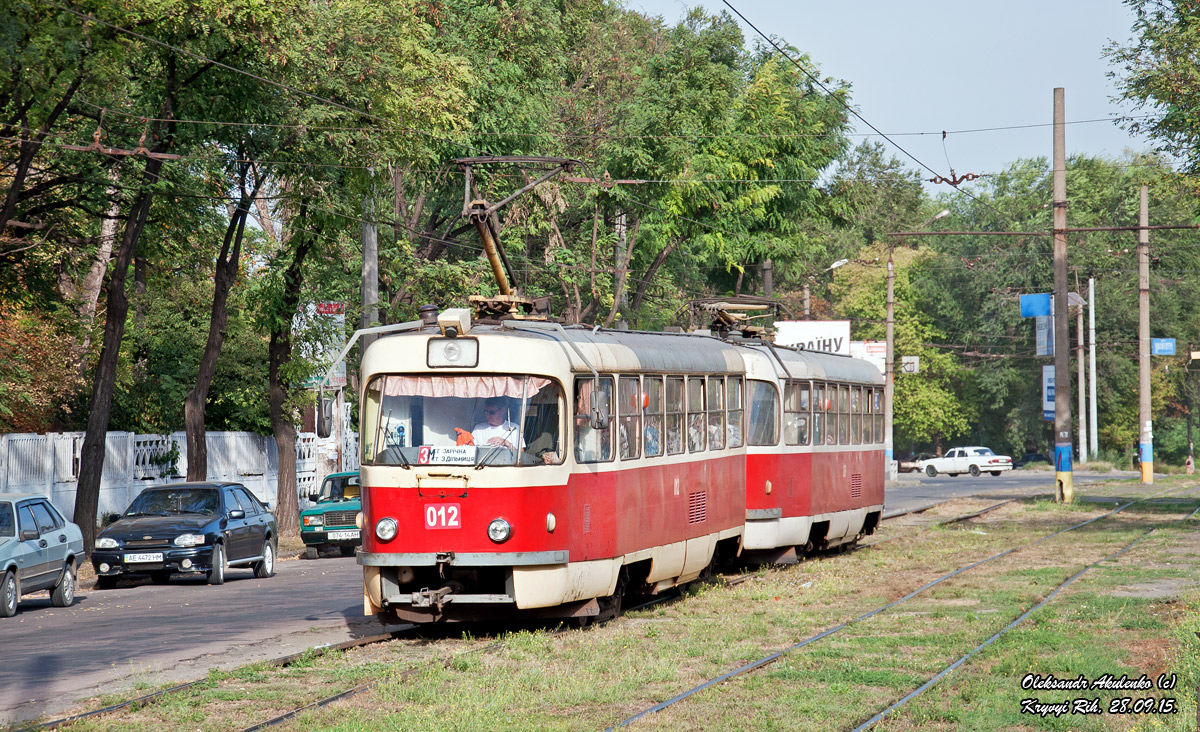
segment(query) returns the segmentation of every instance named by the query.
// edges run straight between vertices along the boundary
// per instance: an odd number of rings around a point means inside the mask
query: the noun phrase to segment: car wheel
[[[225,579],[226,562],[224,549],[222,544],[218,543],[214,545],[212,553],[212,566],[208,573],[207,578],[208,584],[213,585],[220,585],[224,583]]]
[[[67,607],[73,604],[75,597],[75,588],[76,582],[75,569],[73,564],[69,563],[65,565],[62,576],[52,592],[52,604],[57,607]]]
[[[115,589],[117,582],[117,576],[113,575],[98,575],[96,578],[96,589],[106,590]]]
[[[978,477],[980,474],[980,468],[976,465],[971,465],[969,468],[970,475],[973,477]]]
[[[928,477],[935,477],[938,473],[937,469],[931,465],[930,466],[926,466],[925,471]]]
[[[168,570],[162,570],[160,571],[155,571],[151,573],[151,579],[156,584],[165,584],[169,582],[172,573]]]
[[[315,546],[307,546],[305,550],[305,558],[309,560],[315,560],[319,558],[319,548]]]
[[[991,471],[991,473],[992,475],[997,477],[1000,476],[1002,471],[997,471]]]
[[[356,547],[352,546],[341,546],[340,549],[342,556],[347,557],[351,557],[355,556],[356,552]]]
[[[257,578],[267,578],[273,575],[275,556],[274,547],[271,540],[267,539],[262,548],[262,560],[254,564],[254,576]]]
[[[0,617],[11,617],[15,615],[18,601],[18,592],[15,574],[11,571],[7,571],[0,580]]]

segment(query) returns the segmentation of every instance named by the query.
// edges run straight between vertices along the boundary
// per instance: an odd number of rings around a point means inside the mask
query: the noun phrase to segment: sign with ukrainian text
[[[1055,365],[1043,365],[1042,370],[1042,383],[1043,421],[1054,421],[1055,417]]]
[[[776,321],[774,342],[779,345],[790,346],[803,350],[826,352],[849,356],[851,352],[850,339],[850,321]]]
[[[1176,339],[1172,338],[1151,338],[1151,355],[1160,356],[1172,356],[1176,354]]]

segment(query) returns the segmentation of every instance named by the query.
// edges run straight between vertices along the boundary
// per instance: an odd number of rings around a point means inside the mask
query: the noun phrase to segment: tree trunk
[[[631,308],[635,313],[639,310],[645,297],[646,293],[653,278],[668,256],[682,243],[683,239],[679,238],[672,242],[657,255],[639,282]]]
[[[94,379],[85,438],[81,451],[80,466],[73,521],[80,525],[83,535],[85,553],[90,554],[94,543],[99,490],[104,462],[106,437],[113,396],[119,352],[128,313],[128,300],[125,290],[125,280],[131,263],[133,252],[144,228],[153,197],[153,190],[147,189],[139,197],[128,217],[109,283],[103,344]],[[162,160],[150,159],[145,165],[144,178],[148,185],[157,182],[162,165]]]
[[[297,491],[295,414],[290,413],[287,403],[290,390],[281,377],[281,370],[289,362],[292,349],[291,335],[292,317],[298,308],[303,277],[303,262],[316,237],[303,231],[305,212],[302,206],[300,214],[301,225],[296,227],[293,237],[297,242],[294,257],[284,274],[284,287],[277,318],[272,319],[268,353],[269,359],[269,407],[273,431],[278,449],[278,472],[276,517],[281,535],[297,536],[299,532],[299,512]]]
[[[632,230],[628,234],[618,237],[620,250],[615,261],[615,280],[613,305],[604,322],[606,328],[611,326],[620,310],[622,304],[628,305],[628,299],[625,291],[626,287],[629,263],[641,223],[641,217],[634,220]],[[627,239],[622,243],[620,239]],[[624,221],[624,212],[621,216]]]
[[[207,479],[206,412],[208,392],[212,382],[223,342],[227,318],[227,304],[228,294],[236,280],[240,258],[240,251],[250,207],[256,196],[262,179],[257,180],[253,191],[247,194],[245,190],[245,175],[243,174],[241,195],[238,206],[231,216],[214,271],[214,291],[208,336],[199,366],[196,382],[185,398],[185,427],[188,461],[187,480],[192,481],[203,481]]]

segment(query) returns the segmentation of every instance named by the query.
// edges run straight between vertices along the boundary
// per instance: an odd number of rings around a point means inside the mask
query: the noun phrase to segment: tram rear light
[[[496,518],[490,522],[487,531],[489,538],[496,543],[502,543],[508,539],[511,535],[511,527],[509,523],[502,518]]]
[[[375,531],[378,538],[383,541],[391,541],[397,534],[398,527],[395,520],[386,516],[377,522]]]
[[[428,341],[427,352],[427,367],[432,368],[472,368],[478,365],[478,341],[473,338],[463,338],[435,338]]]

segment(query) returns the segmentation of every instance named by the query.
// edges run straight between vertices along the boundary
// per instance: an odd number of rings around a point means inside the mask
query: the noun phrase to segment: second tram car
[[[768,561],[785,561],[797,551],[844,544],[876,528],[883,503],[882,378],[873,366],[854,359],[777,349],[756,340],[730,341],[709,336],[603,330],[524,321],[473,325],[465,310],[441,313],[437,326],[420,326],[375,340],[362,357],[360,425],[364,588],[365,611],[389,621],[437,622],[535,617],[589,617],[616,611],[625,592],[653,593],[697,579],[720,557],[752,551]]]

